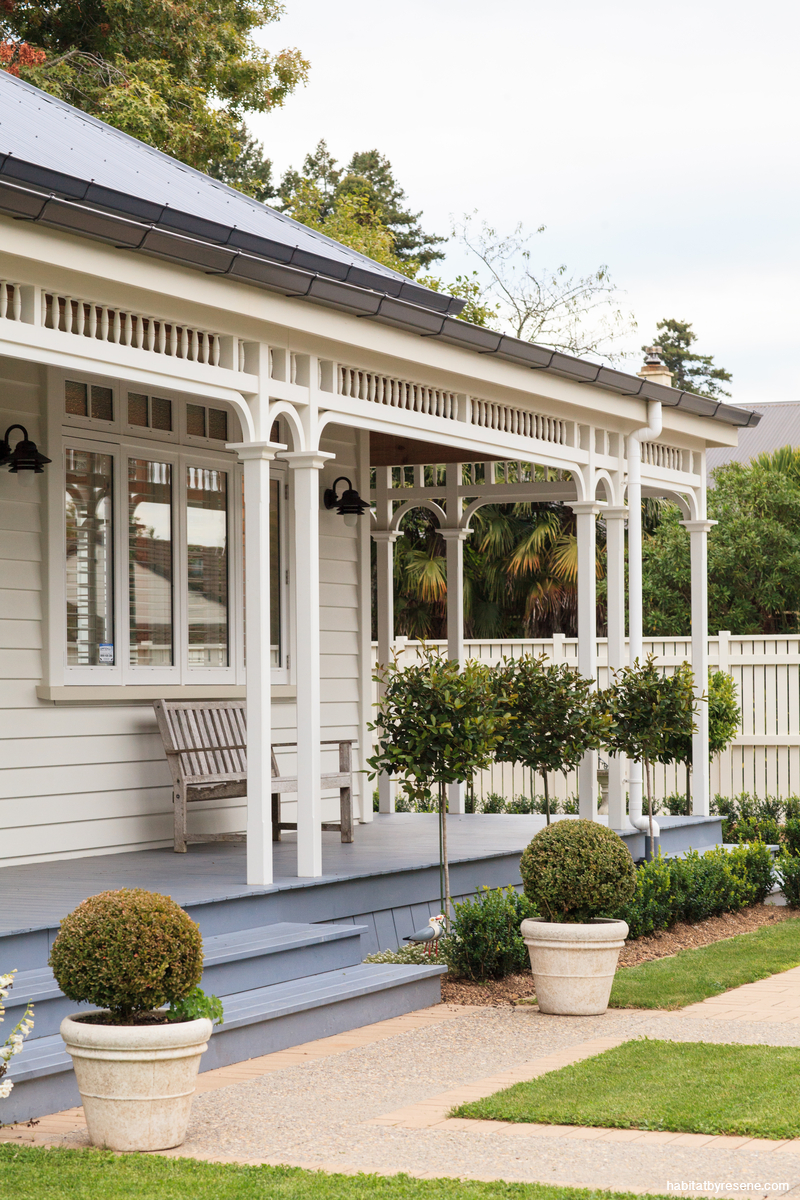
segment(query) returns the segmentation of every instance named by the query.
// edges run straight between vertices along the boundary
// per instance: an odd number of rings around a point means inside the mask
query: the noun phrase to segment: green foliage
[[[504,701],[495,694],[491,670],[471,659],[462,670],[456,661],[443,658],[428,646],[422,646],[420,663],[401,668],[394,662],[376,672],[373,678],[384,688],[378,703],[376,721],[368,727],[377,734],[375,754],[367,760],[373,776],[381,772],[400,777],[401,784],[411,797],[435,784],[465,782],[478,770],[489,765],[508,719]]]
[[[724,369],[714,366],[713,356],[701,355],[692,349],[697,337],[690,323],[673,319],[665,319],[657,323],[657,333],[654,340],[660,348],[660,357],[672,374],[672,387],[715,398],[731,396],[729,392],[720,385],[732,381],[732,375]],[[649,347],[643,345],[642,350],[648,351]]]
[[[742,845],[729,852],[720,846],[701,854],[691,851],[681,858],[666,859],[659,856],[637,868],[634,895],[614,913],[629,924],[630,938],[637,938],[671,926],[679,921],[694,923],[726,911],[734,911],[764,900],[771,890],[774,880],[771,854],[765,845],[757,842],[751,845]]]
[[[788,905],[793,908],[800,908],[800,856],[795,852],[789,854],[785,853],[780,856],[776,864],[776,875]]]
[[[725,750],[736,735],[741,723],[741,711],[738,704],[736,685],[732,677],[723,671],[709,672],[708,700],[709,712],[709,757]]]
[[[362,960],[366,963],[404,965],[429,965],[437,961],[437,951],[421,943],[410,943],[393,950],[389,949],[368,955]],[[438,943],[438,962],[446,963],[450,938],[441,938]]]
[[[354,153],[347,167],[341,167],[330,153],[323,138],[312,153],[306,155],[301,172],[291,168],[284,174],[279,190],[282,210],[303,223],[404,274],[415,277],[420,269],[445,256],[437,247],[446,239],[424,232],[419,224],[420,213],[413,213],[406,206],[406,194],[395,178],[391,162],[376,149]],[[441,290],[440,282],[420,279],[423,285],[437,282],[436,290]]]
[[[719,522],[708,534],[709,621],[711,629],[729,629],[738,634],[794,633],[800,629],[800,479],[779,453],[747,464],[733,462],[716,469],[708,498],[709,517]],[[666,505],[659,525],[643,545],[643,584],[646,633],[681,636],[690,632],[690,561],[688,532],[680,525],[681,515],[676,506]]]
[[[451,923],[447,954],[448,965],[453,975],[473,980],[495,979],[525,971],[529,964],[528,952],[520,932],[521,921],[538,914],[530,899],[511,888],[492,890],[485,886],[476,896],[455,905],[455,917]]]
[[[177,1022],[189,1021],[201,1018],[209,1018],[213,1024],[220,1025],[224,1024],[224,1013],[222,1001],[215,995],[208,995],[199,987],[194,987],[185,997],[171,1003],[167,1016],[170,1021]]]
[[[612,721],[593,688],[593,683],[566,664],[547,664],[546,656],[523,655],[518,658],[505,658],[495,672],[496,685],[514,719],[509,722],[495,751],[496,761],[517,763],[542,774],[545,796],[549,801],[547,773],[573,769],[589,749],[599,748]],[[547,816],[549,824],[550,811],[548,803]]]
[[[132,1023],[141,1014],[184,999],[200,981],[203,965],[202,938],[197,924],[168,896],[139,889],[122,889],[92,896],[77,907],[62,921],[48,960],[61,990],[74,1002],[88,1002],[109,1010],[115,1022]]]
[[[260,147],[254,144],[243,125],[244,114],[277,108],[307,76],[308,64],[296,48],[271,53],[255,44],[253,33],[280,18],[284,6],[274,0],[91,0],[16,0],[0,5],[0,32],[7,69],[58,97],[200,170],[213,170],[215,164],[224,164],[220,175],[243,191],[263,192],[266,167]]]
[[[520,868],[525,894],[548,921],[585,923],[596,917],[610,917],[635,893],[636,873],[630,854],[619,835],[597,822],[562,820],[539,831],[522,854]]]
[[[786,851],[790,854],[795,856],[800,855],[800,819],[796,818],[788,818],[785,823],[782,830],[782,839],[785,845]]]
[[[727,843],[747,843],[759,841],[774,845],[781,843],[782,833],[781,827],[775,819],[770,817],[765,817],[760,820],[755,818],[726,821],[723,827],[723,840]]]

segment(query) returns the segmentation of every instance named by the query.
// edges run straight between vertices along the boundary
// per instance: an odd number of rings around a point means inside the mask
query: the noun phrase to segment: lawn
[[[744,984],[759,980],[800,965],[800,920],[790,920],[745,934],[738,935],[698,949],[683,950],[674,956],[619,970],[616,975],[611,993],[610,1006],[667,1009],[676,1009]]]
[[[188,1159],[166,1159],[145,1155],[115,1156],[109,1152],[30,1148],[0,1144],[0,1193],[15,1200],[634,1200],[633,1194],[604,1192],[536,1184],[467,1182],[456,1179],[417,1180],[408,1176],[336,1175],[290,1168],[211,1164]],[[413,1166],[424,1170],[424,1157]]]
[[[672,1042],[644,1039],[631,1040],[602,1054],[514,1086],[485,1099],[459,1107],[451,1116],[518,1122],[613,1127],[790,1139],[800,1136],[800,1049],[793,1047]]]

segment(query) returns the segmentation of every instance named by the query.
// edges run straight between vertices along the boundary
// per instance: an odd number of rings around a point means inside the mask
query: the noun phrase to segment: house
[[[733,461],[746,464],[763,453],[771,454],[787,445],[797,448],[800,444],[800,402],[775,401],[770,403],[751,406],[752,411],[760,416],[759,425],[748,427],[733,447],[716,447],[709,450],[707,457],[707,469],[709,474],[716,468]]]
[[[706,679],[706,452],[736,446],[738,430],[758,423],[758,415],[669,387],[657,360],[632,376],[460,321],[461,301],[423,287],[0,71],[0,406],[9,455],[0,473],[0,894],[0,953],[39,998],[37,1038],[15,1062],[18,1081],[48,1087],[23,1113],[70,1102],[69,1065],[56,1047],[61,997],[46,969],[47,947],[61,916],[92,890],[131,884],[171,892],[199,919],[209,946],[233,928],[259,935],[259,963],[316,945],[313,973],[344,971],[352,983],[330,1032],[364,1021],[363,996],[372,995],[370,1019],[405,1009],[373,1000],[380,988],[398,990],[397,966],[364,984],[356,934],[364,926],[381,947],[438,903],[435,834],[422,815],[394,815],[390,781],[380,781],[380,813],[373,820],[372,785],[357,772],[354,845],[321,831],[337,805],[319,786],[330,739],[353,739],[359,771],[367,754],[371,700],[371,541],[376,544],[379,660],[387,661],[393,644],[392,557],[404,513],[422,504],[435,514],[448,550],[448,654],[463,658],[462,554],[471,516],[482,503],[560,499],[577,514],[579,667],[595,675],[595,529],[601,511],[607,523],[610,663],[623,666],[625,650],[625,526],[628,521],[631,653],[641,651],[640,495],[671,497],[683,510],[692,545],[692,654],[699,680]],[[173,856],[171,782],[151,705],[155,699],[247,700],[248,796],[206,803],[190,816],[196,834],[247,832],[247,848],[210,844]],[[463,816],[463,794],[450,794],[454,895],[515,880],[519,854],[539,817]],[[297,1022],[313,1001],[283,992],[299,976],[230,975],[230,946],[215,949],[231,995],[250,997],[219,1035],[233,1040],[208,1066],[304,1038],[312,1026],[295,1024],[276,1041],[236,1041],[256,1010]],[[641,841],[641,781],[631,772],[631,826],[619,763],[611,762],[608,821],[626,837]],[[298,789],[283,805],[298,836],[272,842],[270,745],[274,742]],[[694,835],[706,843],[720,835],[709,815],[708,773],[694,771]],[[597,760],[589,753],[580,768],[580,815],[597,819]],[[413,991],[405,1007],[432,1001],[424,969],[401,984]],[[701,707],[693,760],[708,762],[705,710]],[[372,512],[340,511],[346,489],[371,502]]]
[[[663,386],[657,363],[638,378],[459,322],[460,301],[420,286],[2,72],[0,348],[5,426],[22,425],[51,461],[40,474],[2,471],[3,619],[3,724],[9,752],[3,764],[2,864],[39,862],[168,844],[170,795],[150,705],[155,697],[247,697],[251,737],[247,815],[249,881],[270,883],[269,750],[271,731],[298,739],[298,875],[315,878],[321,871],[319,768],[321,735],[354,737],[364,752],[369,716],[370,536],[377,542],[380,658],[387,658],[392,640],[390,561],[402,514],[419,503],[435,511],[448,547],[451,654],[461,655],[460,564],[465,532],[476,506],[497,500],[554,498],[571,504],[579,516],[581,669],[593,673],[595,516],[602,505],[609,529],[611,641],[622,633],[622,543],[631,434],[659,409],[660,429],[641,438],[642,492],[670,496],[684,508],[693,543],[697,663],[702,671],[706,449],[736,446],[737,430],[758,421],[747,411]],[[374,515],[345,519],[320,501],[336,479],[367,497],[373,472]],[[243,803],[220,802],[197,817],[209,832],[244,827]],[[596,786],[591,767],[581,777],[581,811],[594,813]],[[372,820],[369,787],[360,783],[357,819]],[[708,812],[702,772],[696,772],[695,813]]]

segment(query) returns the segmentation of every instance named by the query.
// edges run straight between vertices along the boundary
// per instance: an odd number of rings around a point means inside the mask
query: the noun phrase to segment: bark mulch
[[[695,924],[679,923],[669,929],[628,942],[620,953],[619,968],[628,967],[676,954],[679,950],[700,947],[781,921],[797,917],[795,909],[767,904],[757,904],[734,913],[726,913]],[[533,980],[528,972],[482,983],[452,979],[447,976],[442,977],[442,1001],[451,1004],[478,1005],[494,1007],[513,1006],[515,1002],[533,995]]]

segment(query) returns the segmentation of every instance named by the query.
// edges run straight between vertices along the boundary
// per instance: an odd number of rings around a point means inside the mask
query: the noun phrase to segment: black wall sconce
[[[345,525],[353,527],[357,524],[358,517],[369,509],[369,504],[362,499],[359,494],[353,487],[349,477],[338,477],[330,488],[326,489],[324,493],[324,507],[329,510],[335,508],[338,514],[343,516]],[[336,488],[340,482],[344,482],[348,485],[341,497],[337,496]]]
[[[17,475],[20,483],[24,486],[32,485],[34,475],[43,473],[45,465],[52,461],[40,452],[35,443],[28,436],[27,430],[22,425],[14,424],[7,429],[4,437],[0,444],[0,466],[9,466],[9,472]],[[9,440],[10,433],[15,430],[20,430],[23,436],[12,449]]]

